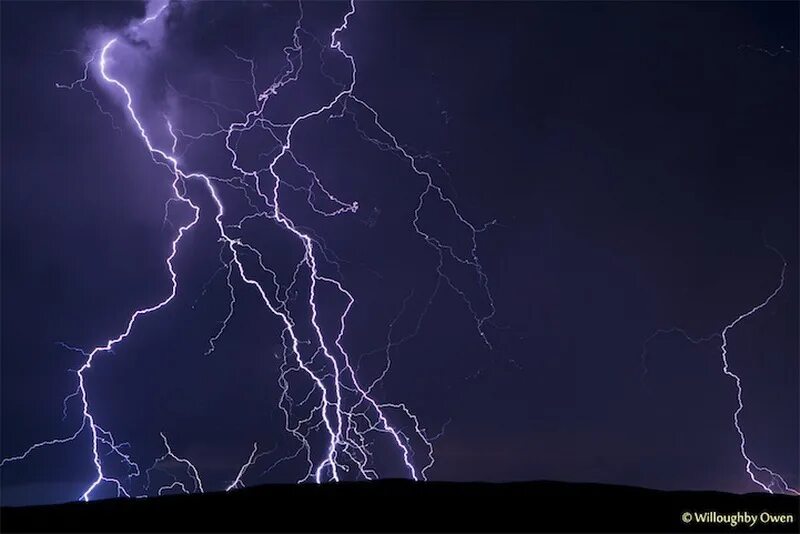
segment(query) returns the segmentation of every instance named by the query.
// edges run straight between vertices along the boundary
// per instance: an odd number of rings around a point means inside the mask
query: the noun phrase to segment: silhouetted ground
[[[714,492],[667,492],[620,486],[547,482],[510,483],[506,484],[388,481],[379,482],[259,486],[228,493],[168,496],[149,499],[121,499],[47,506],[2,508],[0,527],[1,531],[78,532],[210,531],[231,532],[301,531],[308,532],[341,531],[558,531],[564,532],[621,531],[700,532],[798,532],[800,497],[762,494],[739,495]],[[758,516],[755,526],[740,524],[732,528],[729,522],[700,522],[697,514],[710,513]],[[775,522],[778,516],[790,516],[791,522]]]

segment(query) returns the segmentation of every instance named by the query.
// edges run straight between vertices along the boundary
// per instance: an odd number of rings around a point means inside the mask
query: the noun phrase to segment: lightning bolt
[[[740,415],[744,408],[742,378],[731,369],[728,357],[728,337],[732,330],[741,322],[758,312],[769,304],[780,292],[784,288],[787,265],[787,261],[779,251],[766,243],[765,246],[779,257],[782,263],[779,281],[774,290],[762,301],[724,326],[722,330],[703,337],[692,337],[685,330],[680,328],[660,329],[645,340],[642,353],[643,381],[647,373],[646,358],[647,345],[657,337],[667,334],[679,334],[687,341],[696,345],[716,339],[721,339],[720,353],[722,364],[722,372],[734,382],[736,389],[736,407],[732,414],[733,425],[739,437],[739,448],[741,456],[744,461],[745,470],[752,482],[768,493],[785,493],[800,495],[797,489],[791,487],[786,481],[782,475],[753,461],[747,451],[747,442],[746,435],[740,423]],[[766,484],[761,478],[767,478]]]
[[[741,51],[741,49],[748,49],[761,54],[767,55],[771,57],[777,57],[783,53],[790,54],[793,52],[784,46],[785,45],[780,45],[777,50],[772,50],[748,44],[743,44],[738,47]]]
[[[152,466],[146,472],[148,483],[148,487],[151,477],[150,473],[159,468],[162,463],[172,462],[184,466],[187,475],[193,483],[193,491],[203,493],[204,491],[202,481],[197,469],[193,463],[187,459],[175,455],[171,447],[165,434],[162,432],[160,434],[166,450],[165,454],[155,460]],[[183,482],[178,481],[174,474],[172,475],[174,479],[171,484],[162,486],[157,490],[158,495],[162,495],[166,491],[171,490],[177,487],[184,493],[190,493]]]
[[[155,493],[205,491],[198,469],[186,458],[175,455],[164,433],[160,433],[166,452],[143,472],[132,458],[127,443],[119,443],[111,432],[100,426],[91,408],[88,377],[94,361],[126,340],[139,320],[171,304],[180,287],[174,263],[183,239],[205,214],[188,193],[187,183],[199,183],[213,201],[213,217],[220,246],[220,272],[225,272],[229,298],[227,314],[209,340],[206,355],[211,356],[235,311],[237,281],[249,286],[282,325],[283,352],[278,383],[282,392],[278,406],[284,414],[286,431],[298,441],[298,451],[274,462],[267,472],[281,463],[303,456],[308,467],[298,481],[338,481],[346,477],[373,479],[381,476],[372,451],[375,436],[382,436],[390,442],[409,479],[422,480],[434,463],[432,440],[419,420],[404,403],[378,400],[371,391],[390,370],[389,349],[395,345],[390,324],[385,370],[365,387],[344,344],[348,316],[357,301],[341,280],[323,272],[329,262],[338,270],[335,256],[313,232],[296,224],[281,205],[281,191],[305,191],[308,204],[318,214],[331,218],[357,212],[359,203],[341,201],[324,186],[321,176],[293,153],[293,137],[298,128],[315,118],[351,119],[364,140],[401,158],[423,185],[410,226],[438,255],[436,294],[442,281],[464,301],[484,342],[490,346],[485,327],[495,312],[487,277],[479,260],[477,238],[495,222],[480,226],[469,222],[420,162],[427,157],[413,154],[383,125],[377,111],[355,93],[357,68],[354,56],[345,49],[340,39],[357,11],[352,0],[339,25],[330,32],[328,41],[320,51],[337,54],[349,64],[350,80],[343,84],[323,70],[323,74],[339,88],[339,92],[323,105],[278,124],[265,116],[271,99],[299,79],[303,68],[303,38],[312,36],[303,29],[303,3],[298,3],[298,16],[290,44],[283,49],[286,67],[264,90],[258,91],[255,61],[227,48],[235,60],[248,65],[255,107],[226,126],[215,109],[238,110],[216,103],[195,99],[214,112],[219,130],[191,135],[173,123],[167,114],[162,115],[171,143],[159,147],[142,120],[135,90],[115,73],[119,64],[114,52],[126,44],[126,33],[116,34],[103,43],[84,65],[83,76],[71,84],[56,84],[61,89],[84,88],[91,71],[102,88],[122,99],[123,111],[154,163],[170,171],[173,196],[165,204],[165,224],[171,203],[180,203],[191,209],[191,220],[178,226],[165,262],[172,282],[169,293],[155,304],[134,311],[119,334],[88,350],[71,348],[86,357],[77,374],[77,388],[64,401],[64,413],[74,398],[81,406],[81,424],[72,434],[36,443],[20,454],[3,459],[0,466],[26,459],[38,449],[71,442],[87,432],[91,441],[90,456],[95,474],[80,498],[88,501],[101,485],[110,485],[118,496],[147,496],[130,492],[132,480],[146,475],[145,492],[150,491],[151,476],[157,471],[169,475],[171,482],[154,489]],[[244,227],[261,221],[275,225],[302,247],[302,259],[297,263],[291,284],[282,288],[274,270],[269,268],[261,251],[236,233]],[[180,162],[179,145],[217,136],[225,141],[233,177],[221,177],[183,169]],[[421,209],[432,199],[443,203],[454,220],[470,235],[470,250],[465,252],[441,239],[421,223]],[[262,169],[247,169],[240,159],[237,136],[257,128],[269,133],[278,147],[262,155],[270,161]],[[338,315],[338,331],[327,335],[320,326],[321,302],[318,291],[323,287],[334,291],[347,303]],[[481,312],[479,302],[448,275],[447,263],[453,261],[473,271],[489,308]],[[227,213],[219,192],[225,186],[244,194],[252,212],[232,223],[223,222]],[[159,9],[127,28],[132,35],[152,24],[162,23],[172,4],[164,3]],[[226,490],[242,487],[245,475],[268,451],[259,453],[257,444]],[[278,164],[290,164],[306,173],[307,185],[297,186],[282,178]],[[103,462],[107,456],[114,456],[126,470],[124,476],[113,475]],[[311,387],[299,396],[293,392],[295,375],[309,378]],[[366,112],[373,133],[366,132],[357,115]],[[310,318],[299,318],[292,308],[301,305]],[[327,210],[316,203],[321,198],[334,207]],[[180,480],[173,470],[176,464],[184,467]],[[320,434],[325,444],[321,451],[315,446]],[[301,300],[298,285],[308,288]],[[109,115],[92,92],[100,111]],[[258,281],[265,274],[270,283]]]
[[[244,487],[244,483],[242,480],[248,469],[255,465],[260,458],[269,454],[275,450],[275,448],[271,449],[271,450],[259,452],[258,449],[258,444],[257,442],[253,444],[253,449],[246,462],[242,465],[235,478],[226,489],[226,491],[230,491],[234,489]]]

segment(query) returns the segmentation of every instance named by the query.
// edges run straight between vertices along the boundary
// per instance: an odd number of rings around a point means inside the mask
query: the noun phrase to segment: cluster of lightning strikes
[[[221,269],[226,270],[230,301],[227,317],[208,343],[208,353],[212,352],[235,309],[234,279],[238,278],[253,289],[282,325],[283,358],[278,381],[282,391],[279,406],[285,417],[286,429],[299,443],[296,452],[273,463],[300,458],[307,466],[297,480],[318,482],[337,481],[347,478],[375,479],[380,476],[373,449],[376,436],[383,436],[410,479],[423,479],[434,461],[432,441],[415,415],[402,403],[378,401],[372,391],[389,370],[389,359],[379,377],[365,385],[357,378],[357,368],[343,346],[347,316],[356,300],[339,279],[323,274],[319,259],[330,253],[322,242],[307,230],[301,230],[281,208],[281,188],[299,189],[281,178],[277,163],[288,160],[307,173],[313,182],[307,188],[309,206],[317,213],[329,217],[356,212],[359,204],[340,201],[325,188],[315,172],[292,153],[292,133],[309,118],[351,116],[362,138],[402,159],[423,185],[411,224],[418,235],[439,255],[437,291],[442,281],[463,299],[476,321],[478,331],[488,345],[484,327],[495,311],[486,277],[477,256],[477,235],[489,226],[473,226],[418,161],[422,156],[412,154],[383,126],[377,112],[353,92],[356,81],[356,61],[339,40],[357,9],[351,0],[339,25],[332,30],[327,43],[317,42],[349,63],[349,80],[345,85],[324,73],[340,89],[334,99],[283,124],[270,121],[265,114],[270,99],[293,84],[301,74],[303,63],[302,37],[314,37],[303,29],[303,7],[300,3],[291,44],[284,48],[286,67],[263,92],[257,90],[254,60],[243,58],[230,49],[236,60],[249,64],[255,107],[243,120],[194,137],[179,130],[165,114],[164,126],[172,138],[171,146],[157,146],[140,117],[135,91],[114,75],[115,49],[126,37],[121,33],[107,38],[86,63],[82,78],[60,88],[84,87],[83,83],[96,72],[97,82],[122,98],[129,121],[156,164],[167,167],[173,177],[171,202],[182,203],[194,212],[191,221],[177,228],[166,263],[171,279],[171,291],[159,302],[133,312],[119,334],[92,349],[77,349],[86,359],[77,371],[77,388],[64,401],[65,414],[70,402],[78,402],[82,411],[81,424],[72,434],[36,443],[21,454],[3,459],[0,466],[24,459],[39,449],[69,442],[89,434],[95,475],[81,496],[84,501],[94,497],[100,487],[112,487],[117,496],[139,497],[170,492],[204,492],[201,477],[193,462],[173,451],[166,433],[161,433],[165,453],[144,470],[133,460],[129,443],[117,441],[107,425],[101,426],[91,408],[87,376],[95,360],[128,338],[139,319],[170,304],[178,290],[178,275],[172,266],[183,238],[201,218],[201,208],[188,195],[186,182],[195,181],[205,188],[216,206],[214,217],[221,247]],[[266,265],[265,254],[231,232],[259,219],[275,224],[302,247],[303,253],[289,288],[280,288],[275,272]],[[179,135],[192,138],[223,135],[235,178],[221,178],[182,169],[176,152]],[[429,196],[444,204],[454,218],[471,236],[471,250],[464,254],[424,230],[419,215]],[[266,168],[248,171],[240,166],[235,135],[256,128],[269,132],[279,144]],[[488,313],[477,313],[469,296],[446,274],[445,261],[455,260],[473,271],[488,304]],[[334,289],[347,303],[337,317],[338,332],[325,335],[319,323],[317,289],[323,285]],[[234,224],[223,224],[225,209],[217,188],[228,186],[244,191],[252,211]],[[310,316],[309,339],[304,338],[290,309],[289,292],[302,276],[309,286],[305,312]],[[256,444],[225,490],[244,487],[243,479],[260,458],[269,453]],[[299,373],[309,378],[311,386],[302,400],[294,400],[290,394],[292,375]],[[160,9],[127,28],[133,33],[166,17],[171,5],[166,2]],[[354,107],[366,113],[376,134],[371,136],[355,121]],[[113,475],[106,464],[111,456],[128,471],[124,476]],[[149,483],[156,472],[172,480],[156,489]],[[322,210],[313,200],[321,194],[336,209]],[[132,490],[131,479],[143,480],[141,492]],[[271,279],[270,285],[259,281],[259,275]],[[299,416],[295,412],[300,406],[308,411]],[[249,257],[257,272],[247,269]],[[249,190],[259,196],[255,199],[247,194]],[[311,440],[311,433],[324,438]],[[264,184],[265,173],[272,183]]]
[[[742,381],[740,376],[731,369],[728,356],[728,336],[736,326],[768,305],[779,293],[784,287],[787,262],[781,253],[773,247],[765,245],[781,259],[782,265],[779,282],[773,291],[761,302],[737,317],[723,327],[721,331],[702,337],[694,337],[681,328],[659,329],[645,341],[642,354],[643,378],[648,372],[646,364],[647,344],[658,336],[670,334],[678,334],[690,343],[697,345],[719,339],[722,365],[722,372],[735,383],[736,391],[736,407],[732,415],[733,424],[739,437],[739,449],[744,462],[746,472],[754,484],[769,493],[785,493],[800,495],[799,491],[788,484],[782,475],[766,467],[758,464],[753,461],[748,453],[746,436],[740,421],[740,415],[744,409]]]

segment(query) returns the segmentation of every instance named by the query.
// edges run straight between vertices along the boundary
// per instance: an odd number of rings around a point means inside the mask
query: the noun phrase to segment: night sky
[[[769,304],[728,332],[728,363],[742,379],[744,407],[740,418],[752,460],[777,472],[795,489],[800,483],[798,300],[798,3],[711,3],[361,2],[338,37],[359,66],[354,94],[374,108],[383,124],[477,229],[477,250],[496,313],[480,327],[475,320],[492,312],[475,270],[445,261],[444,270],[457,292],[437,274],[438,254],[411,226],[424,182],[400,156],[362,138],[379,136],[369,114],[352,102],[297,128],[292,149],[332,194],[359,210],[327,218],[308,208],[305,191],[283,188],[283,208],[302,231],[314,236],[323,274],[340,279],[355,298],[342,341],[367,385],[385,367],[387,338],[392,365],[373,395],[381,402],[405,402],[433,442],[435,463],[426,473],[433,480],[554,480],[615,483],[665,489],[761,490],[747,475],[732,417],[736,406],[735,382],[723,374],[719,338],[695,345],[674,332],[649,339],[659,329],[681,328],[694,338],[712,335],[766,299],[780,282],[782,253],[787,265],[784,287]],[[2,2],[2,458],[23,453],[32,443],[71,435],[81,424],[81,402],[61,403],[77,387],[75,372],[86,358],[60,344],[91,349],[122,333],[132,312],[162,301],[172,289],[165,262],[178,226],[191,221],[191,209],[172,199],[170,170],[154,163],[125,109],[119,90],[99,82],[97,69],[72,90],[56,88],[80,78],[92,52],[146,13],[143,2]],[[165,452],[159,433],[164,431],[175,453],[194,462],[208,491],[225,489],[257,443],[265,454],[243,479],[246,485],[299,480],[307,469],[301,457],[267,468],[298,449],[279,409],[282,326],[234,270],[235,312],[211,354],[204,354],[230,308],[213,200],[195,179],[185,191],[201,209],[200,221],[181,240],[174,263],[179,288],[169,305],[141,319],[112,353],[100,353],[85,377],[93,414],[144,470]],[[125,36],[109,70],[129,84],[152,142],[168,152],[171,142],[164,117],[188,135],[217,130],[256,108],[248,65],[230,52],[253,60],[259,93],[283,70],[299,7],[290,2],[209,2],[169,7],[161,35]],[[349,5],[304,3],[303,72],[268,104],[266,115],[279,123],[326,104],[350,78],[349,64],[328,46]],[[4,505],[77,500],[95,477],[90,434],[85,430],[74,441],[41,450],[0,469]],[[287,286],[301,255],[299,245],[267,220],[241,231]],[[446,204],[430,196],[418,214],[422,229],[466,255],[471,237]],[[186,168],[232,177],[230,156],[219,137],[195,141],[179,135],[177,147]],[[243,168],[265,167],[279,143],[258,128],[237,138]],[[328,288],[318,294],[324,332],[333,339],[344,300]],[[374,468],[383,476],[405,476],[391,442],[378,435]],[[249,208],[242,191],[219,183],[229,225]],[[302,281],[286,292],[299,316],[307,286]],[[310,176],[283,161],[286,183],[303,185]],[[167,462],[150,491],[185,472]],[[409,421],[392,410],[389,418],[410,436]],[[107,469],[120,477],[124,467],[110,454]],[[92,498],[116,495],[105,483]],[[424,451],[415,444],[414,461],[425,465]],[[297,402],[309,391],[300,379]],[[316,189],[318,206],[330,205]]]

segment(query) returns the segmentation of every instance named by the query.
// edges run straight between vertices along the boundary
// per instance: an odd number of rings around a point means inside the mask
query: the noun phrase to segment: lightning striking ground
[[[283,359],[278,380],[282,393],[279,406],[284,415],[286,431],[298,441],[297,452],[275,461],[267,472],[280,463],[304,456],[307,466],[298,481],[339,481],[346,477],[372,479],[380,477],[380,466],[374,462],[373,435],[383,436],[391,444],[409,479],[422,480],[434,463],[432,442],[421,423],[405,403],[378,400],[372,389],[390,371],[389,348],[385,370],[365,387],[344,344],[348,315],[357,303],[355,295],[338,279],[323,272],[324,264],[330,262],[328,248],[312,233],[295,224],[281,204],[281,190],[306,190],[308,204],[316,214],[331,217],[357,213],[358,201],[341,201],[324,186],[320,175],[293,153],[293,133],[308,120],[328,115],[328,119],[350,117],[365,140],[400,157],[424,184],[410,226],[438,254],[437,277],[459,295],[472,315],[482,340],[489,346],[485,326],[495,313],[487,277],[478,258],[477,236],[493,223],[481,226],[470,223],[420,162],[382,123],[378,112],[356,93],[357,61],[339,40],[357,12],[352,0],[340,23],[331,31],[325,48],[350,64],[349,82],[341,83],[325,72],[325,76],[336,83],[340,91],[325,104],[281,123],[266,118],[268,103],[300,78],[303,68],[304,13],[300,2],[291,44],[283,49],[287,66],[265,90],[258,91],[255,61],[228,48],[234,59],[248,65],[255,108],[226,126],[215,112],[219,130],[190,135],[173,123],[168,114],[161,114],[170,139],[168,146],[160,146],[143,120],[135,89],[115,73],[120,64],[114,52],[126,43],[126,34],[119,33],[106,40],[84,64],[83,76],[71,84],[56,84],[61,89],[79,88],[90,93],[103,114],[110,115],[93,92],[85,87],[91,72],[101,87],[121,98],[125,114],[155,164],[170,170],[172,194],[164,209],[167,223],[171,203],[180,203],[192,210],[190,221],[178,226],[165,262],[172,283],[169,293],[154,304],[134,311],[120,333],[90,350],[74,349],[86,358],[77,371],[77,387],[64,401],[64,414],[72,401],[80,404],[81,424],[69,435],[35,443],[22,453],[2,460],[0,466],[26,459],[40,449],[73,441],[88,433],[94,476],[80,497],[88,501],[102,485],[112,487],[117,496],[138,497],[172,491],[205,492],[198,469],[190,460],[175,454],[164,432],[160,433],[166,452],[143,472],[134,461],[127,442],[119,443],[111,432],[99,424],[90,401],[89,373],[95,360],[126,340],[140,319],[171,304],[179,289],[179,276],[173,264],[183,240],[205,214],[188,193],[187,183],[200,183],[213,201],[217,240],[221,243],[219,272],[225,272],[229,303],[226,316],[208,339],[207,357],[212,355],[236,309],[236,281],[253,289],[263,304],[282,324]],[[290,285],[282,288],[274,270],[269,268],[261,251],[237,234],[242,227],[262,220],[277,226],[300,246],[303,252]],[[180,142],[220,136],[224,141],[234,178],[187,171],[180,165]],[[430,197],[441,202],[470,237],[470,249],[465,254],[424,228],[419,215]],[[249,169],[241,162],[235,137],[256,128],[268,132],[278,147],[264,154],[270,163],[261,169]],[[444,262],[452,260],[473,271],[488,307],[482,312],[474,299],[449,276]],[[338,314],[338,330],[333,334],[324,332],[319,318],[321,313],[320,288],[332,289],[347,303]],[[223,222],[227,212],[218,190],[226,186],[243,193],[252,212],[232,223]],[[165,2],[154,12],[126,29],[135,35],[155,24],[163,24],[172,4]],[[244,477],[263,455],[257,444],[226,490],[244,486]],[[278,163],[291,163],[308,177],[308,186],[295,186],[282,177]],[[296,284],[307,285],[307,296],[302,300],[304,317],[293,309]],[[313,386],[295,399],[293,376],[304,375]],[[126,468],[123,475],[113,474],[104,461],[112,455]],[[168,473],[172,480],[157,488],[151,487],[151,476],[156,472]],[[357,119],[356,110],[367,114],[373,134],[367,134]],[[132,490],[132,481],[144,474],[147,481],[141,494]],[[165,463],[183,466],[182,480]],[[316,204],[319,197],[334,207],[326,210]],[[216,103],[201,101],[211,110]],[[271,283],[258,281],[265,274]]]
[[[722,364],[722,372],[734,382],[736,389],[736,407],[732,414],[732,420],[739,439],[739,448],[746,472],[753,483],[768,493],[786,493],[800,496],[800,491],[790,486],[782,475],[753,461],[748,453],[746,435],[741,425],[740,415],[744,408],[742,378],[731,369],[728,356],[728,336],[738,324],[758,312],[769,304],[780,292],[784,288],[787,265],[787,261],[779,251],[770,245],[765,246],[777,255],[782,263],[779,281],[774,290],[762,301],[724,326],[721,331],[702,337],[692,337],[684,330],[680,328],[660,329],[645,340],[642,354],[643,382],[648,370],[646,364],[647,345],[657,337],[666,334],[679,334],[686,340],[693,344],[700,344],[716,339],[721,341],[720,352]]]

